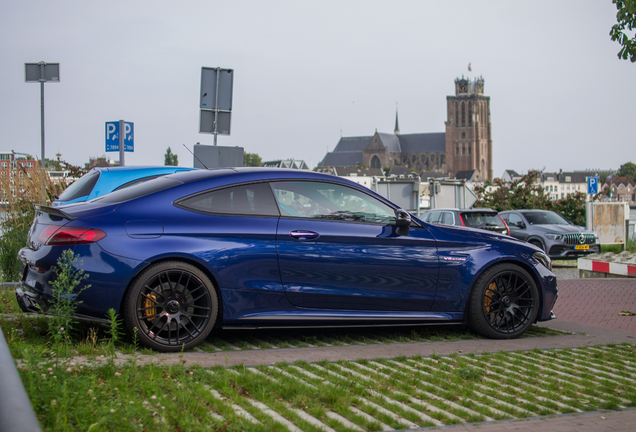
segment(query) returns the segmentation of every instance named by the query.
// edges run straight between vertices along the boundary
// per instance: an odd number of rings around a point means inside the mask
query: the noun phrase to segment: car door
[[[426,229],[419,227],[410,229],[408,235],[399,235],[395,223],[395,213],[392,207],[373,196],[353,187],[335,183],[312,181],[281,181],[271,183],[281,214],[276,241],[282,283],[288,300],[296,306],[310,308],[391,311],[428,311],[434,301],[438,276],[438,259],[436,241]]]
[[[525,241],[529,236],[526,223],[522,217],[522,216],[516,213],[508,213],[508,225],[510,230],[511,236]]]

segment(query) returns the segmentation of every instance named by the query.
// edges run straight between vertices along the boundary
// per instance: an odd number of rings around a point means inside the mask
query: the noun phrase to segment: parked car
[[[339,177],[298,170],[251,168],[230,168],[176,173],[129,187],[84,203],[55,208],[38,205],[26,247],[20,250],[21,275],[16,294],[22,310],[36,312],[50,309],[56,262],[65,249],[72,249],[90,287],[78,294],[77,316],[103,322],[110,308],[122,315],[127,332],[135,332],[141,343],[156,350],[173,351],[190,348],[202,342],[214,327],[315,326],[466,323],[476,332],[491,338],[517,338],[535,322],[549,320],[557,295],[557,285],[548,256],[533,245],[493,233],[425,223],[369,189]]]
[[[563,259],[576,258],[583,255],[600,252],[600,245],[598,237],[594,232],[573,224],[555,212],[544,210],[514,210],[499,213],[508,225],[512,236],[532,244],[547,252],[552,259]]]
[[[171,174],[178,172],[192,170],[195,168],[191,168],[172,166],[126,166],[122,167],[101,167],[92,169],[64,190],[57,199],[53,201],[52,206],[56,207],[62,205],[80,202],[84,202],[119,189],[120,189],[164,175]]]
[[[422,220],[430,223],[447,225],[464,226],[482,229],[507,235],[511,235],[508,227],[497,211],[487,208],[460,209],[454,208],[443,208],[426,211],[422,216]]]

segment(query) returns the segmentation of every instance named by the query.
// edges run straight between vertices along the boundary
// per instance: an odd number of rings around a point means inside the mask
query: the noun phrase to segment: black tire
[[[513,264],[498,264],[485,271],[477,280],[470,295],[467,307],[467,322],[470,328],[477,333],[493,339],[510,339],[519,337],[534,323],[539,310],[540,300],[538,289],[533,279],[527,271]]]
[[[127,330],[131,335],[136,331],[139,342],[147,347],[160,351],[178,351],[191,348],[202,342],[210,333],[216,321],[218,313],[218,300],[216,291],[212,282],[201,270],[187,263],[176,261],[170,261],[152,265],[139,274],[132,283],[127,292],[123,303],[124,321]]]

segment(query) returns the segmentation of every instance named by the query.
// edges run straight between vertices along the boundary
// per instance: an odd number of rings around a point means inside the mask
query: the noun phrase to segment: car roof
[[[450,208],[434,208],[436,209],[431,209],[426,211],[448,211],[469,212],[486,212],[484,211],[496,212],[495,210],[488,208],[472,208],[468,209]]]
[[[511,210],[503,211],[500,213],[519,212],[545,212],[556,213],[554,212],[549,210],[535,209],[514,209],[516,210]]]

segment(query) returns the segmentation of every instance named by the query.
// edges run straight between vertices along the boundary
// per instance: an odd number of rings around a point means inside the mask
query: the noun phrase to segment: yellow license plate
[[[576,245],[575,248],[577,250],[587,250],[589,249],[589,245]]]

